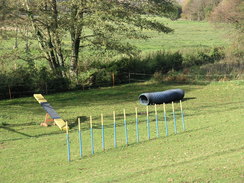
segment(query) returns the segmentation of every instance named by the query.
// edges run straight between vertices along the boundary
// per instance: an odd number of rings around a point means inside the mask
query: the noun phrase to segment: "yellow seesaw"
[[[37,100],[46,112],[45,120],[44,123],[41,123],[41,126],[48,126],[48,122],[53,121],[54,121],[55,124],[62,130],[66,130],[66,124],[64,120],[62,119],[61,118],[53,108],[41,94],[34,94],[34,98]],[[50,117],[51,119],[48,118]]]

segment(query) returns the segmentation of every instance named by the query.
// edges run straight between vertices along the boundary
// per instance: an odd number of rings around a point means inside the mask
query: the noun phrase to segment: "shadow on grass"
[[[111,152],[119,149],[122,150],[128,147],[131,147],[136,146],[142,144],[150,143],[151,142],[159,139],[163,139],[171,137],[177,135],[182,135],[190,133],[199,131],[204,130],[210,127],[208,126],[206,127],[204,127],[196,129],[189,130],[175,134],[171,134],[167,136],[160,135],[159,137],[155,137],[151,138],[148,140],[141,140],[138,142],[134,142],[127,144],[129,145],[124,144],[126,145],[117,146],[116,148],[111,148],[104,150],[106,151],[101,151],[95,152],[95,155],[101,155],[102,154],[106,152]],[[90,158],[94,155],[90,154],[91,155],[86,155],[82,156],[82,159],[89,158]],[[72,160],[75,161],[77,160]]]
[[[26,137],[34,137],[32,136],[22,132],[20,132],[16,130],[6,126],[1,126],[0,128],[1,128],[8,131],[16,133],[20,135],[22,135]]]
[[[30,135],[26,133],[21,132],[13,128],[16,127],[27,126],[36,125],[36,123],[34,122],[28,122],[30,123],[18,124],[10,124],[4,123],[0,126],[0,130],[1,129],[11,132],[21,135],[28,138],[38,138],[43,136],[47,136],[61,134],[65,132],[59,131],[52,132],[46,133],[44,133],[36,135]],[[27,138],[23,138],[19,137],[21,138],[17,138],[2,140],[0,140],[0,142],[14,141],[19,140],[25,139]]]
[[[210,158],[217,157],[219,156],[228,154],[236,152],[241,151],[244,149],[244,146],[241,146],[241,147],[229,149],[230,150],[220,151],[207,155],[205,155],[188,160],[175,163],[170,164],[168,165],[164,165],[151,168],[145,169],[147,170],[138,171],[132,174],[125,176],[122,177],[117,179],[114,179],[108,182],[124,182],[126,180],[133,178],[138,177],[142,175],[149,174],[152,172],[158,171],[162,171],[162,169],[171,167],[174,168],[174,167],[184,165],[195,162],[200,161],[206,160]],[[105,181],[107,182],[109,181]]]
[[[195,89],[194,87],[190,87],[188,86],[193,84],[191,83],[170,83],[166,82],[168,83],[158,84],[155,83],[151,84],[130,84],[119,86],[117,86],[113,88],[102,88],[94,90],[80,91],[72,92],[72,94],[68,96],[57,95],[55,99],[54,99],[56,104],[61,102],[63,108],[64,104],[70,106],[68,107],[75,106],[85,105],[88,106],[93,105],[96,103],[101,103],[104,105],[110,105],[116,103],[114,102],[119,103],[127,101],[132,101],[132,102],[138,99],[138,97],[141,93],[148,92],[162,91],[170,89],[179,88],[179,87],[186,91],[187,92],[191,91]],[[186,98],[186,100],[195,99],[193,98]],[[206,85],[209,83],[205,83],[202,85]],[[181,85],[183,86],[178,86]]]

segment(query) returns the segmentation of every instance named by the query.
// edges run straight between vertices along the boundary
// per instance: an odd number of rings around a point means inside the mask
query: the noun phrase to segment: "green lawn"
[[[244,140],[244,104],[244,81],[229,81],[227,82],[216,82],[200,84],[155,83],[151,82],[118,86],[111,88],[104,88],[93,90],[70,92],[44,96],[63,118],[68,121],[72,127],[70,131],[71,147],[71,163],[67,162],[66,134],[54,126],[46,128],[38,125],[44,118],[44,111],[33,97],[0,101],[0,178],[1,182],[72,182],[183,182],[232,182],[239,183],[243,182],[244,172],[243,160]],[[178,134],[174,134],[170,103],[166,105],[169,124],[169,136],[165,138],[165,133],[163,125],[162,105],[158,106],[160,138],[155,138],[155,128],[154,107],[150,106],[151,138],[148,142],[146,130],[146,107],[138,104],[138,95],[143,92],[164,90],[173,88],[181,88],[185,90],[186,94],[183,106],[185,112],[186,132],[182,132],[178,103],[175,104],[177,114]],[[82,130],[83,140],[83,158],[79,157],[78,135],[75,120],[77,116],[83,116]],[[94,127],[95,145],[95,155],[91,156],[88,121],[91,114],[95,123]],[[113,130],[112,113],[115,109],[117,116],[118,148],[113,149]],[[122,112],[124,108],[127,112],[129,139],[129,147],[125,146]],[[101,112],[105,117],[105,141],[106,151],[102,153],[101,138],[101,132],[99,120]],[[140,143],[136,144],[134,112],[134,107],[138,107],[139,115]]]
[[[145,34],[153,38],[144,40],[137,40],[139,39],[131,40],[127,40],[132,44],[136,46],[141,50],[143,55],[160,50],[171,51],[176,52],[174,51],[191,52],[195,50],[209,48],[217,47],[228,46],[229,40],[225,37],[226,32],[221,29],[217,29],[211,24],[207,22],[200,22],[184,20],[171,21],[167,19],[163,18],[156,18],[163,23],[175,30],[173,33],[166,34],[153,31],[149,31],[145,30]],[[20,59],[16,59],[16,54],[22,54],[24,53],[23,49],[26,43],[20,40],[19,41],[19,46],[20,50],[12,50],[14,43],[14,39],[11,40],[7,40],[0,42],[0,56],[8,53],[8,56],[4,56],[2,61],[0,57],[0,69],[4,70],[9,67],[11,69],[16,66],[14,64],[21,65],[28,63]],[[36,41],[32,41],[31,48],[32,54],[35,55],[41,54],[38,52],[39,47]],[[47,64],[45,60],[39,58],[35,61],[37,66]],[[64,39],[64,44],[67,49],[69,49],[69,41],[67,37],[65,41]]]

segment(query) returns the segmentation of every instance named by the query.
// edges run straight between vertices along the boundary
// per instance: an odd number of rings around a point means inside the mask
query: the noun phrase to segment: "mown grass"
[[[222,30],[218,30],[211,24],[207,22],[199,22],[184,20],[171,21],[167,19],[163,18],[157,18],[157,20],[162,22],[166,25],[175,30],[173,33],[166,34],[153,31],[149,31],[145,30],[144,33],[152,38],[144,40],[136,39],[127,41],[139,48],[143,52],[140,54],[144,55],[160,50],[170,51],[174,52],[177,51],[181,51],[184,53],[191,53],[197,51],[195,50],[210,48],[219,47],[223,47],[228,46],[229,40],[225,39],[225,32]],[[4,59],[0,61],[1,70],[11,69],[17,65],[23,65],[27,64],[27,62],[18,58],[15,56],[19,51],[18,55],[24,54],[25,42],[19,40],[19,49],[13,50],[14,38],[9,40],[5,40],[0,43],[0,55],[8,54]],[[47,63],[44,59],[40,57],[39,47],[37,41],[32,41],[31,48],[31,54],[33,55],[32,59],[36,56],[39,58],[35,60],[37,66],[43,65],[47,65]],[[69,39],[64,40],[64,48],[69,49]],[[10,58],[7,63],[5,65],[7,58]]]
[[[52,105],[63,118],[68,121],[72,127],[70,131],[71,147],[71,162],[67,163],[67,158],[65,134],[54,126],[46,128],[38,126],[45,114],[40,106],[33,97],[0,101],[0,118],[1,124],[0,151],[1,155],[0,166],[1,173],[0,178],[2,182],[137,182],[243,182],[243,148],[244,137],[243,133],[244,123],[243,106],[244,98],[243,94],[244,88],[244,81],[229,81],[198,84],[156,83],[151,82],[125,85],[112,88],[103,88],[92,90],[71,92],[45,96]],[[182,133],[179,113],[177,112],[178,135],[173,134],[173,121],[171,115],[171,104],[166,105],[169,123],[169,136],[165,137],[163,125],[162,106],[158,106],[160,128],[160,138],[155,138],[154,106],[150,106],[151,140],[147,141],[145,107],[138,104],[137,96],[143,92],[164,90],[172,88],[182,88],[187,92],[183,103],[187,131]],[[82,130],[83,142],[83,158],[79,157],[77,126],[75,120],[77,116],[83,116]],[[95,155],[91,156],[88,122],[89,115],[92,115],[95,123],[94,133],[95,141]],[[117,115],[118,148],[113,149],[113,138],[112,115],[114,109]],[[129,147],[125,146],[122,112],[124,107],[127,111],[129,139]],[[101,132],[99,120],[101,112],[105,117],[105,141],[106,151],[102,152],[101,139]],[[138,107],[139,115],[140,143],[136,144],[134,112],[134,107]],[[176,111],[179,111],[179,104],[175,103]]]

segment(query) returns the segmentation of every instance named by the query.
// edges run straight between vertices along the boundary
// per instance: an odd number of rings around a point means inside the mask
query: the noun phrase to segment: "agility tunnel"
[[[139,95],[139,102],[143,105],[148,105],[159,104],[168,103],[174,101],[182,100],[184,98],[184,94],[185,94],[184,90],[180,89],[170,89],[172,90],[168,90],[159,92],[143,93]]]
[[[66,123],[64,121],[53,108],[41,94],[34,94],[34,97],[43,108],[46,112],[53,120],[56,125],[62,130],[65,130],[66,128]]]

